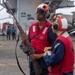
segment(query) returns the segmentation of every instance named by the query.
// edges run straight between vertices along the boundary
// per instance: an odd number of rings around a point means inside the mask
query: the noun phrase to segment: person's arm
[[[52,29],[52,25],[49,29],[47,34],[48,40],[52,46],[55,41],[57,37],[58,36],[54,33],[53,33]]]
[[[64,52],[65,48],[63,43],[60,41],[58,41],[52,48],[51,52],[53,53],[50,55],[46,55],[43,57],[45,61],[48,66],[53,66],[59,64],[62,60],[64,56]]]
[[[22,36],[22,41],[19,46],[21,50],[22,48],[23,52],[27,54],[28,55],[29,55],[29,51],[27,47],[27,46],[24,45],[25,37],[27,36],[23,35],[25,36]],[[27,38],[29,41],[30,43],[30,33],[28,33]]]
[[[32,60],[36,60],[41,58],[42,56],[43,58],[44,53],[40,53],[42,54],[32,54],[30,55],[32,59]]]

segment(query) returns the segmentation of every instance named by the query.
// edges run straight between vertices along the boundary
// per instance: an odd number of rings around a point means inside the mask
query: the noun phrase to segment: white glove
[[[44,56],[47,55],[51,56],[51,51],[46,51],[44,54]]]

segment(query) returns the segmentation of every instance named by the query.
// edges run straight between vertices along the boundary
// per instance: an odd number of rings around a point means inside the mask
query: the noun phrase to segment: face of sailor
[[[36,19],[39,21],[43,21],[45,19],[45,15],[38,13],[36,15]]]
[[[42,10],[38,8],[37,10],[36,8],[36,18],[38,21],[42,21],[46,19],[45,15],[46,13],[46,11]]]

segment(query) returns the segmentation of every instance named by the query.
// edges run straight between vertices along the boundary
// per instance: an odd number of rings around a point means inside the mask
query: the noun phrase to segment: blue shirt
[[[7,28],[7,32],[11,32],[11,28]]]
[[[49,66],[53,66],[59,64],[62,60],[64,56],[64,52],[65,48],[63,43],[61,41],[57,41],[53,46],[51,50],[53,53],[52,55],[48,55],[44,56],[44,59],[48,67]]]
[[[14,28],[12,28],[12,32],[16,32],[16,29]]]
[[[52,29],[52,25],[49,29],[47,34],[48,40],[49,41],[51,45],[53,45],[57,37],[58,36],[54,33],[53,33]]]

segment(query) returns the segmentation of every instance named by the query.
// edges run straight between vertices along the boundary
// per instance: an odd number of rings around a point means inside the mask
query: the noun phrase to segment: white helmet
[[[46,4],[43,3],[39,5],[36,10],[36,13],[44,14],[48,13],[46,12],[49,11],[49,6]]]
[[[67,30],[68,27],[68,23],[66,18],[62,15],[55,15],[54,18],[53,24],[53,28],[56,30]]]

